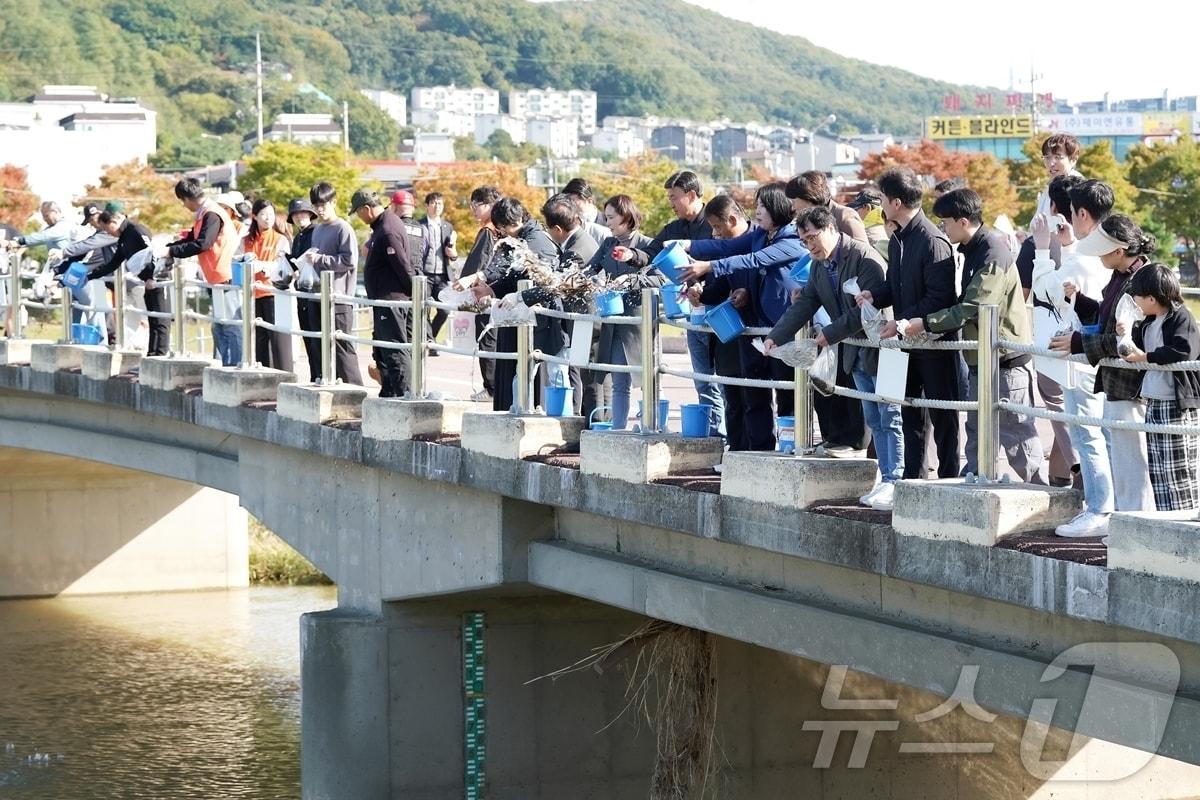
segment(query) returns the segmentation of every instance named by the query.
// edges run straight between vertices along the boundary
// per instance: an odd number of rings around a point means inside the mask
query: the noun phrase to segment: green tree
[[[1189,137],[1184,137],[1174,144],[1158,143],[1151,146],[1138,145],[1129,155],[1129,177],[1139,191],[1137,205],[1143,215],[1160,223],[1172,240],[1177,237],[1183,240],[1191,259],[1195,261],[1200,234],[1200,147]]]
[[[400,140],[400,128],[392,118],[355,90],[342,98],[347,101],[349,112],[349,144],[355,154],[365,157],[389,160],[397,157]],[[340,112],[337,118],[340,122],[342,118]]]
[[[361,168],[355,162],[347,160],[342,148],[336,145],[303,145],[285,142],[265,142],[246,158],[246,172],[239,181],[242,191],[267,198],[278,208],[285,208],[291,200],[300,197],[307,198],[310,188],[318,182],[327,181],[337,190],[340,212],[344,215],[353,192],[364,185]]]
[[[1013,222],[1020,226],[1027,226],[1036,210],[1038,196],[1046,187],[1049,181],[1048,174],[1043,164],[1041,146],[1049,134],[1042,133],[1029,140],[1021,147],[1027,161],[1009,161],[1009,177],[1018,194],[1017,218]],[[1114,210],[1119,213],[1134,214],[1137,190],[1128,181],[1125,167],[1115,159],[1110,142],[1102,141],[1085,147],[1080,153],[1076,168],[1085,178],[1106,181],[1113,189],[1115,201]]]

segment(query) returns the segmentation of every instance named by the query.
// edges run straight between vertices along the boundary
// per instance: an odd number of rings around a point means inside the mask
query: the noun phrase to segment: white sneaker
[[[718,474],[723,474],[723,464],[717,464],[713,466],[714,472]]]
[[[475,402],[490,402],[492,399],[492,394],[485,389],[483,389],[471,395],[470,399]]]
[[[871,501],[880,491],[884,484],[882,483],[877,484],[868,492],[862,496],[859,497],[859,503],[863,505],[870,506]]]
[[[1107,533],[1110,515],[1097,513],[1084,510],[1069,522],[1059,526],[1055,530],[1056,535],[1063,537],[1077,538],[1102,536]]]
[[[893,507],[895,483],[881,483],[878,490],[869,502],[869,506],[876,510],[891,511]]]

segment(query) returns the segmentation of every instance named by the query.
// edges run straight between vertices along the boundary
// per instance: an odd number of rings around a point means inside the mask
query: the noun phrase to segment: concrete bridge
[[[1200,590],[1189,523],[1115,520],[1108,549],[1086,564],[996,545],[1001,533],[1037,545],[1037,531],[1074,512],[1075,494],[1010,486],[904,484],[894,516],[851,507],[865,467],[855,462],[721,453],[719,442],[584,431],[580,420],[472,412],[462,404],[365,398],[354,388],[298,386],[279,372],[219,368],[180,359],[143,359],[136,374],[102,348],[8,343],[0,370],[0,597],[245,585],[244,507],[337,581],[339,607],[302,619],[303,777],[305,798],[647,797],[656,766],[654,723],[626,712],[628,674],[637,656],[531,684],[656,619],[704,632],[714,665],[716,770],[709,787],[718,797],[1177,797],[1200,792]],[[470,794],[478,768],[486,773],[486,794]],[[554,450],[574,439],[582,444],[578,458]],[[709,467],[725,458],[719,479]]]

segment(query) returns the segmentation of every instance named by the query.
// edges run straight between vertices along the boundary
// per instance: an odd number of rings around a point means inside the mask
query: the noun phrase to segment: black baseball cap
[[[850,209],[857,209],[867,207],[871,207],[882,206],[882,195],[877,189],[868,188],[859,192],[847,205]]]
[[[86,203],[82,210],[83,220],[86,224],[91,217],[100,213],[103,209],[98,205],[94,203]]]
[[[359,210],[362,206],[376,206],[380,205],[378,193],[369,189],[361,189],[353,193],[348,213],[353,214]]]

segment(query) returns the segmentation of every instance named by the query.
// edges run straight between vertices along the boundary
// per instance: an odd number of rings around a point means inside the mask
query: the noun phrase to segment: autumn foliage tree
[[[24,230],[29,219],[39,209],[39,199],[30,189],[27,178],[27,171],[23,168],[8,164],[0,166],[0,223],[8,224],[20,231]]]
[[[459,235],[458,251],[464,255],[473,244],[479,226],[470,210],[470,195],[475,188],[483,186],[495,186],[503,196],[518,198],[534,218],[541,219],[540,210],[547,197],[545,191],[528,185],[523,167],[501,162],[457,162],[429,166],[414,180],[414,192],[420,209],[425,195],[431,192],[440,192],[445,198],[444,214]]]
[[[641,230],[648,235],[655,235],[674,216],[666,197],[665,182],[679,167],[673,162],[657,154],[647,154],[634,157],[615,164],[602,165],[584,173],[595,191],[597,206],[602,207],[606,198],[619,194],[626,194],[632,198],[645,218]],[[704,197],[712,196],[712,186],[705,188]]]
[[[96,184],[86,186],[79,202],[94,202],[102,204],[108,201],[117,201],[123,205],[126,214],[142,223],[155,233],[172,231],[187,223],[191,216],[174,195],[175,178],[156,173],[152,167],[134,160],[129,162],[108,167]]]
[[[968,186],[981,195],[986,215],[990,220],[1004,213],[1011,218],[1018,212],[1017,194],[1003,165],[991,154],[948,150],[940,143],[928,140],[923,140],[910,147],[891,145],[879,153],[871,154],[863,160],[859,176],[872,181],[891,166],[904,166],[913,169],[930,187],[943,180],[956,177],[966,179]]]

